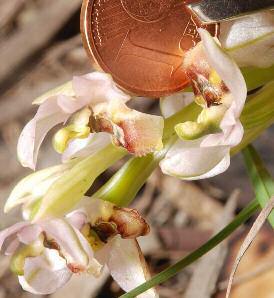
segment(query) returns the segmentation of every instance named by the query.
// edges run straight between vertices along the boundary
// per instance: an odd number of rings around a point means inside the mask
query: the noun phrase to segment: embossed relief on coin
[[[182,1],[176,0],[139,0],[135,1],[129,0],[85,0],[82,12],[82,18],[86,18],[84,23],[82,19],[82,28],[85,46],[88,52],[105,72],[111,73],[114,79],[119,86],[134,94],[153,97],[161,96],[181,90],[189,83],[181,66],[185,52],[200,40],[197,31],[198,23],[187,11]],[[207,27],[215,35],[216,26]]]
[[[154,22],[159,20],[167,15],[171,6],[175,0],[138,0],[134,1],[130,0],[121,0],[123,6],[127,13],[134,18],[140,21],[149,22]]]

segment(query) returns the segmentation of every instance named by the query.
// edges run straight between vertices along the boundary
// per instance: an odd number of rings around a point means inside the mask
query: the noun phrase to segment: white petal
[[[26,177],[19,182],[12,191],[5,205],[4,210],[5,213],[9,212],[13,208],[21,204],[27,203],[29,201],[40,197],[44,195],[51,185],[70,165],[59,165],[42,170],[32,174]]]
[[[171,148],[168,152],[165,158],[160,162],[160,166],[163,172],[166,174],[180,178],[186,180],[194,180],[198,179],[207,178],[217,175],[225,171],[228,167],[230,162],[229,153],[229,146],[205,147],[200,147],[201,143],[203,139],[199,139],[194,141],[188,141],[178,140]]]
[[[66,218],[68,221],[75,229],[80,230],[81,230],[83,226],[84,226],[87,221],[87,217],[86,213],[81,210],[75,210],[67,215]]]
[[[63,95],[59,95],[57,98],[57,102],[59,106],[65,113],[72,114],[86,106],[88,104],[84,99],[80,98],[76,98]]]
[[[139,285],[147,281],[150,277],[145,261],[138,244],[136,240],[122,239],[118,236],[111,241],[111,245],[109,247],[109,257],[107,263],[107,265],[112,276],[117,282],[121,287],[124,291],[129,291],[133,289]],[[140,298],[147,298],[158,297],[154,289],[151,289],[138,296]]]
[[[63,123],[67,121],[70,115],[64,112],[60,107],[57,102],[57,98],[50,98],[42,104],[39,108],[35,116],[24,128],[19,138],[17,148],[18,157],[21,163],[25,167],[30,167],[31,169],[35,169],[39,149],[47,133],[55,126],[60,123]]]
[[[83,98],[92,106],[101,103],[108,102],[115,99],[120,100],[127,102],[130,98],[130,96],[126,94],[121,90],[117,88],[112,78],[109,74],[98,72],[94,72],[83,76],[77,76],[73,78],[73,88],[75,91],[77,97]]]
[[[200,34],[207,58],[208,62],[213,69],[217,72],[224,82],[228,88],[232,95],[233,101],[235,102],[235,106],[232,107],[235,113],[234,115],[237,119],[239,117],[244,105],[246,98],[247,94],[247,90],[244,78],[239,68],[229,55],[224,52],[207,31],[203,29],[199,29]]]
[[[69,160],[70,159],[77,157],[86,157],[93,154],[98,151],[102,149],[111,143],[111,138],[109,134],[105,133],[92,133],[88,138],[82,139],[76,139],[70,142],[67,148],[63,154],[62,157],[62,161],[65,162]]]
[[[77,230],[75,230],[76,234],[77,234],[82,246],[87,254],[89,258],[89,261],[86,269],[87,273],[91,274],[96,277],[99,277],[101,274],[103,269],[103,265],[96,259],[90,245],[84,236]]]
[[[24,276],[19,276],[19,281],[23,289],[34,294],[38,294],[45,295],[54,293],[58,289],[67,283],[70,278],[72,274],[67,268],[65,260],[59,256],[57,250],[45,249],[44,254],[40,256],[31,258],[26,258],[24,268]]]
[[[274,13],[270,11],[266,12],[262,12],[243,17],[233,21],[221,23],[220,36],[220,40],[224,48],[228,49],[239,66],[248,66],[267,67],[274,64]]]
[[[103,267],[96,259],[89,243],[80,231],[80,230],[87,221],[87,217],[85,213],[80,210],[76,210],[66,216],[67,221],[61,220],[52,220],[49,224],[45,223],[47,226],[46,230],[47,234],[56,239],[61,248],[61,251],[64,255],[71,266],[71,268],[75,267],[76,271],[79,270],[79,272],[87,272],[97,277],[101,274]],[[51,231],[55,229],[59,231]],[[62,239],[59,237],[63,237]]]
[[[63,254],[68,262],[69,263],[81,266],[83,269],[87,267],[89,263],[89,257],[83,246],[75,229],[70,225],[68,221],[61,219],[52,219],[54,220],[49,220],[39,223],[48,236],[52,238],[57,242],[60,247]]]
[[[274,32],[267,35],[259,41],[255,41],[249,45],[245,47],[244,46],[240,48],[230,51],[233,58],[241,67],[246,66],[253,66],[263,68],[272,66],[274,63]]]
[[[40,96],[34,100],[32,104],[36,105],[40,105],[50,98],[54,98],[53,97],[63,94],[62,95],[73,97],[75,94],[72,87],[72,82],[70,81],[49,91]]]
[[[239,120],[236,123],[236,124],[225,130],[221,133],[211,134],[205,137],[201,143],[201,147],[223,146],[228,146],[233,147],[237,145],[241,142],[242,139],[244,134],[244,130],[242,125]]]
[[[30,244],[36,240],[38,239],[38,237],[42,231],[41,227],[39,225],[33,224],[34,225],[29,225],[21,229],[17,234],[17,236],[20,242],[28,245],[29,244]]]
[[[191,92],[183,92],[181,93],[177,93],[173,95],[162,98],[161,98],[160,102],[160,106],[161,112],[165,119],[166,118],[167,118],[178,112],[191,103],[194,99],[194,94]]]
[[[8,228],[0,232],[0,250],[1,250],[3,245],[5,241],[6,240],[11,236],[13,236],[17,234],[21,229],[30,225],[28,222],[19,222]]]

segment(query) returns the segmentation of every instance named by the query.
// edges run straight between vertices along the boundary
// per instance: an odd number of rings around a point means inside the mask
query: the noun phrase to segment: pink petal
[[[19,240],[17,238],[13,240],[9,243],[9,244],[5,250],[5,255],[8,256],[12,256],[15,252],[19,246],[20,244]]]
[[[0,250],[1,250],[4,243],[10,236],[14,236],[15,235],[21,230],[25,227],[29,226],[31,224],[27,222],[19,222],[8,228],[0,232]]]
[[[68,114],[72,114],[84,107],[88,104],[86,101],[81,98],[78,98],[76,99],[72,97],[63,95],[58,95],[57,100],[58,105],[63,111],[64,112]]]
[[[75,229],[70,225],[68,221],[61,219],[54,219],[39,223],[47,235],[52,238],[57,242],[61,249],[61,251],[69,263],[78,265],[84,268],[88,265],[89,261],[89,257],[83,246]]]
[[[109,247],[109,257],[107,263],[110,273],[117,282],[121,287],[124,291],[129,291],[133,289],[139,285],[147,281],[150,277],[144,258],[141,252],[138,244],[136,240],[122,239],[118,236],[111,241],[111,245]],[[140,298],[147,298],[158,297],[154,289],[151,289],[138,296]]]
[[[18,157],[21,163],[25,167],[30,167],[31,169],[35,169],[39,149],[47,133],[55,126],[60,123],[66,122],[70,116],[70,114],[65,113],[59,106],[57,102],[57,97],[53,97],[44,102],[39,108],[35,116],[24,128],[19,138],[17,148]]]
[[[49,249],[45,249],[44,254],[40,256],[31,258],[26,258],[24,268],[24,276],[19,276],[19,281],[23,289],[34,294],[46,295],[54,293],[58,289],[63,286],[68,282],[71,277],[72,273],[67,268],[65,260],[60,256],[56,250]]]
[[[130,96],[124,93],[122,90],[118,89],[112,78],[109,74],[98,72],[94,72],[83,76],[77,76],[73,78],[73,89],[75,90],[76,96],[82,98],[92,106],[99,103],[108,102],[116,99],[121,100],[126,103],[130,98]]]
[[[37,240],[38,236],[41,234],[42,230],[40,226],[35,224],[31,225],[24,227],[17,233],[18,238],[20,242],[28,245],[29,244],[36,240]]]
[[[80,230],[81,230],[84,225],[87,221],[87,217],[85,213],[86,212],[84,212],[80,210],[75,210],[77,211],[72,212],[66,216],[66,218],[68,221],[75,229]]]

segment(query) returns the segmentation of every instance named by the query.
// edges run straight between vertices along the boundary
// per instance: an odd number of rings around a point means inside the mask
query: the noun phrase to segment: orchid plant
[[[23,129],[18,142],[18,158],[22,165],[35,170],[38,159],[39,149],[48,132],[57,125],[62,125],[53,138],[53,147],[61,156],[59,165],[35,172],[22,180],[13,190],[5,205],[5,213],[22,204],[23,221],[0,232],[0,249],[7,255],[11,256],[11,269],[18,277],[20,283],[25,290],[37,294],[50,294],[67,283],[73,274],[89,274],[99,277],[104,267],[108,268],[111,275],[126,292],[130,291],[141,284],[146,284],[125,297],[158,297],[153,286],[165,280],[207,251],[227,236],[249,216],[259,206],[254,203],[241,213],[232,225],[199,250],[191,255],[187,261],[182,261],[175,271],[170,270],[148,282],[150,276],[137,241],[138,237],[147,235],[149,226],[136,210],[126,208],[158,164],[164,174],[187,180],[203,179],[217,175],[227,170],[230,164],[231,155],[240,151],[256,138],[273,123],[274,115],[273,97],[274,93],[273,75],[274,53],[274,25],[272,12],[264,12],[221,25],[219,41],[203,29],[199,29],[201,41],[188,52],[182,64],[191,83],[193,91],[174,94],[160,100],[161,116],[151,115],[134,110],[127,106],[131,96],[117,87],[109,74],[96,72],[74,77],[72,81],[46,94],[33,102],[39,106],[36,115]],[[114,163],[127,155],[133,156],[101,189],[90,198],[85,195],[96,178]],[[261,87],[259,91],[247,97],[247,91]]]

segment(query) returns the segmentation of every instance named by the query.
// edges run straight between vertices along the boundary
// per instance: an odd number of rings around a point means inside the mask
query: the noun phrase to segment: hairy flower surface
[[[11,263],[11,268],[18,276],[20,283],[25,290],[35,294],[51,294],[68,282],[73,274],[86,273],[99,277],[105,265],[113,277],[124,290],[128,291],[146,281],[149,277],[145,261],[138,244],[135,238],[145,235],[149,232],[149,226],[136,210],[125,208],[120,208],[110,203],[95,199],[85,198],[78,209],[69,214],[64,218],[43,220],[32,223],[28,221],[15,224],[0,233],[0,248],[8,255],[12,256]],[[157,297],[156,292],[152,289],[139,296],[142,297]]]
[[[230,163],[230,148],[239,144],[243,136],[243,128],[239,120],[240,115],[244,105],[247,93],[246,85],[240,70],[234,61],[221,48],[215,39],[213,39],[207,31],[200,29],[201,41],[193,50],[189,51],[188,55],[185,60],[185,65],[186,71],[192,82],[194,93],[194,99],[203,109],[199,116],[195,122],[191,121],[179,124],[174,128],[180,138],[170,149],[165,158],[161,161],[160,165],[163,172],[170,175],[189,180],[206,178],[214,176],[226,170]],[[188,93],[175,108],[173,96],[163,99],[162,110],[164,116],[169,115],[177,109],[183,107],[189,100],[190,95]]]
[[[131,109],[126,106],[126,102],[130,100],[130,96],[126,94],[116,87],[110,75],[98,72],[94,72],[83,76],[73,78],[72,85],[67,85],[66,88],[59,88],[55,93],[36,102],[40,105],[36,114],[32,120],[26,125],[21,134],[18,143],[18,156],[23,166],[35,168],[39,149],[48,131],[58,124],[62,123],[66,125],[64,128],[57,132],[53,141],[55,149],[61,153],[65,152],[64,160],[76,155],[77,149],[81,150],[80,154],[86,156],[95,149],[94,139],[96,139],[96,144],[97,148],[106,144],[106,137],[103,133],[98,136],[94,136],[95,133],[105,132],[112,135],[114,143],[127,149],[130,153],[140,156],[158,150],[162,149],[162,143],[163,121],[162,117],[142,113]],[[72,144],[71,140],[76,140]]]

